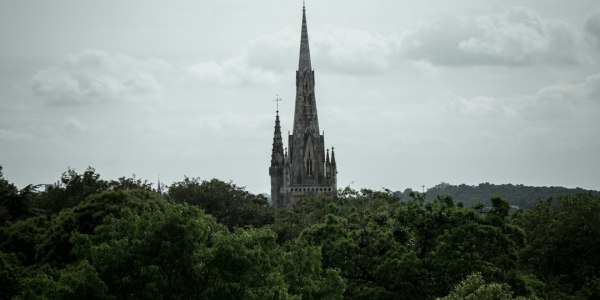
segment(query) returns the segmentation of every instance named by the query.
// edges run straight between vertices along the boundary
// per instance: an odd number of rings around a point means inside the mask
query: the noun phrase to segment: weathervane
[[[276,99],[272,100],[275,102],[276,102],[277,114],[279,110],[278,108],[279,102],[283,100],[277,95],[279,94],[276,94]]]

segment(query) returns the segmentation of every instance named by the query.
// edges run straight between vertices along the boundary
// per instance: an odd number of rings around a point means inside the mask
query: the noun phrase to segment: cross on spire
[[[277,110],[276,110],[278,114],[278,106],[280,101],[282,101],[282,100],[278,95],[277,93],[276,95],[276,99],[275,99],[272,101],[276,102],[276,106]]]

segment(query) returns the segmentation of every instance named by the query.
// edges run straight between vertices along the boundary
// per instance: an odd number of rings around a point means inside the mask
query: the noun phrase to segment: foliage
[[[109,215],[105,218],[103,223],[96,227],[93,234],[75,233],[71,239],[78,257],[89,261],[98,271],[100,277],[111,289],[112,294],[118,298],[152,298],[156,295],[167,295],[173,299],[190,298],[201,285],[201,274],[196,270],[202,264],[195,252],[200,245],[205,243],[216,224],[196,209],[185,206],[168,206],[161,210],[145,210],[138,212],[128,207],[122,209],[117,216]]]
[[[23,272],[23,268],[19,262],[15,254],[11,253],[5,253],[0,250],[0,286],[4,292],[0,295],[0,299],[9,299],[8,295],[14,294],[18,289],[19,278],[22,272]]]
[[[318,205],[316,211],[318,216],[328,212],[321,220],[305,228],[297,238],[322,248],[324,266],[340,269],[344,278],[349,281],[346,297],[354,298],[427,299],[434,295],[442,295],[448,292],[448,288],[472,272],[483,272],[487,278],[508,281],[514,277],[518,263],[517,249],[523,246],[523,232],[506,222],[508,204],[499,198],[494,200],[494,209],[487,215],[478,214],[474,209],[457,206],[450,197],[439,198],[427,203],[416,194],[416,199],[403,204],[385,197],[378,200],[371,198],[373,193],[362,191],[338,200],[337,205],[334,200],[327,204]],[[286,215],[287,222],[299,220],[301,224],[307,222],[301,218],[290,218],[296,208]],[[307,200],[298,203],[303,207]]]
[[[18,220],[32,215],[32,203],[34,198],[36,186],[32,185],[29,185],[19,191],[16,186],[4,178],[2,172],[2,166],[0,166],[0,224],[17,221]]]
[[[51,223],[47,217],[43,216],[35,216],[0,228],[0,251],[3,251],[7,253],[14,253],[21,263],[25,265],[30,265],[36,263],[36,248],[42,245],[42,238]]]
[[[46,191],[37,197],[36,206],[39,210],[49,213],[57,213],[64,209],[73,207],[85,200],[89,196],[105,191],[111,190],[115,191],[136,189],[141,190],[151,190],[151,184],[144,180],[136,178],[134,174],[133,178],[120,177],[118,180],[104,180],[100,178],[100,174],[96,173],[95,168],[89,167],[82,174],[78,174],[74,169],[69,169],[62,174],[60,181],[55,185],[49,185]]]
[[[20,292],[14,299],[81,299],[115,299],[107,294],[108,288],[99,277],[96,271],[85,259],[58,271],[50,268],[42,268],[33,272],[21,280]]]
[[[486,283],[480,273],[474,273],[467,277],[453,288],[449,295],[441,298],[436,298],[439,300],[509,300],[516,298],[511,297],[513,293],[510,286],[505,283]],[[516,299],[538,299],[534,297],[531,298],[517,297]]]
[[[599,288],[593,288],[592,282],[598,283],[600,276],[600,197],[589,194],[580,194],[572,197],[561,197],[556,203],[550,199],[540,202],[538,206],[514,216],[514,222],[525,230],[527,239],[527,245],[522,251],[523,267],[533,272],[540,278],[549,283],[548,288],[549,297],[564,297],[575,293],[580,290],[585,290],[580,293],[591,293],[600,298]]]
[[[94,229],[103,221],[106,216],[113,215],[119,215],[124,207],[138,211],[142,211],[152,209],[164,209],[166,203],[159,198],[155,193],[142,190],[133,190],[129,191],[111,191],[93,195],[88,198],[79,205],[75,207],[61,211],[53,220],[40,238],[40,242],[36,247],[36,259],[42,262],[54,265],[61,265],[73,262],[74,258],[72,251],[72,246],[69,242],[71,235],[75,232],[86,234],[93,233]]]
[[[183,181],[174,183],[168,189],[167,199],[176,203],[188,203],[199,207],[208,213],[216,217],[217,221],[231,228],[236,227],[250,226],[259,227],[266,224],[272,223],[272,213],[267,201],[263,196],[251,194],[244,189],[239,187],[234,184],[225,182],[215,179],[209,181],[185,177]]]
[[[0,249],[0,279],[5,297],[19,299],[111,299],[134,298],[173,299],[208,298],[247,299],[341,299],[346,284],[338,271],[323,267],[319,248],[299,245],[286,247],[277,243],[277,235],[269,229],[238,228],[232,231],[217,223],[213,217],[186,203],[174,204],[160,198],[154,193],[142,190],[124,191],[108,191],[92,195],[74,207],[62,210],[57,215],[33,217],[2,228],[2,234],[7,238]]]
[[[388,191],[342,189],[336,197],[309,197],[298,199],[292,208],[273,213],[264,197],[251,194],[231,183],[186,178],[172,185],[164,198],[151,189],[149,183],[135,178],[103,179],[91,167],[81,175],[70,169],[63,176],[61,183],[46,191],[38,191],[33,185],[19,190],[0,175],[0,275],[1,299],[215,299],[535,299],[600,299],[600,197],[589,193],[543,201],[529,209],[515,212],[505,200],[495,197],[489,200],[491,207],[483,209],[483,205],[466,207],[449,196],[434,197],[411,191],[407,197]]]

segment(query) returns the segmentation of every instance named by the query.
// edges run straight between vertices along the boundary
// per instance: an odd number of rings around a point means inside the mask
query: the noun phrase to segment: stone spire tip
[[[311,65],[309,45],[307,25],[306,19],[306,15],[304,3],[303,4],[303,11],[302,22],[301,39],[300,50],[299,65],[298,70],[301,72],[308,70],[308,71],[312,70]]]

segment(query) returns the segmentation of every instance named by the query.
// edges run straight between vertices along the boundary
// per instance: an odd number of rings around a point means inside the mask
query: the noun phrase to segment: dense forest
[[[511,210],[509,202],[500,198],[480,199],[476,202],[490,201],[491,209],[485,209],[483,204],[472,206],[446,195],[434,197],[412,192],[407,200],[388,190],[340,190],[337,197],[317,197],[298,200],[292,209],[274,212],[263,196],[252,194],[232,183],[186,177],[161,191],[154,189],[151,183],[137,178],[102,179],[91,167],[81,174],[69,169],[61,176],[59,184],[46,189],[31,185],[20,190],[0,174],[0,298],[7,299],[600,299],[600,196],[589,193],[538,200],[527,210]]]

